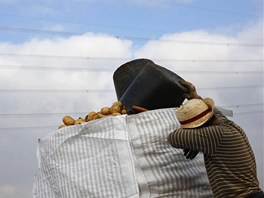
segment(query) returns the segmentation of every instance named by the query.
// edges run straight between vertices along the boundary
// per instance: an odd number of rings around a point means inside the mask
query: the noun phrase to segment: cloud
[[[86,112],[99,110],[102,106],[108,106],[116,100],[115,91],[97,92],[79,92],[74,90],[114,90],[112,78],[113,71],[123,63],[134,58],[142,57],[152,59],[158,64],[168,68],[196,85],[200,94],[214,98],[219,105],[262,104],[236,107],[232,106],[235,114],[248,111],[263,109],[263,73],[262,62],[249,60],[263,60],[262,47],[243,45],[247,43],[259,44],[263,39],[261,32],[264,28],[260,21],[249,25],[236,34],[204,30],[200,30],[185,32],[178,32],[164,35],[155,40],[150,40],[139,48],[133,48],[133,41],[120,39],[110,35],[89,33],[83,35],[73,36],[63,38],[57,37],[46,39],[35,38],[23,43],[0,43],[0,51],[9,54],[21,54],[0,56],[1,65],[0,82],[0,89],[17,90],[73,90],[68,92],[43,92],[39,91],[27,92],[3,92],[0,97],[1,103],[1,113],[17,114],[36,113]],[[36,147],[37,138],[55,130],[60,123],[63,115],[51,116],[30,116],[2,117],[1,122],[2,127],[15,127],[40,126],[39,132],[35,133],[29,128],[25,135],[21,133],[7,134],[5,138],[0,139],[0,150],[13,151],[4,153],[11,160],[2,162],[3,172],[10,172],[9,168],[12,160],[16,160],[16,166],[21,164],[29,169],[27,171],[16,170],[13,175],[1,175],[0,180],[9,179],[15,181],[16,190],[22,184],[17,181],[18,176],[27,178],[30,170],[34,169],[36,164],[32,164],[32,160],[36,160],[32,149]],[[263,127],[262,125],[263,113],[235,116],[233,119],[244,128],[248,135],[254,149],[261,181],[263,185],[263,164],[262,160],[263,152],[263,143],[261,138],[255,138],[262,136]],[[6,186],[1,188],[1,192],[15,192],[14,188]],[[32,146],[23,154],[24,145]],[[238,87],[227,89],[213,89],[217,87]],[[20,157],[15,157],[14,151],[20,151]],[[53,128],[41,128],[41,126],[56,126]],[[245,71],[259,71],[259,73],[249,72]],[[73,114],[76,117],[85,115]],[[12,70],[11,66],[18,66]],[[253,86],[248,89],[244,86]],[[90,69],[103,69],[95,71]],[[257,84],[261,87],[253,87]]]
[[[256,57],[261,57],[261,47],[257,48],[250,48],[246,44],[261,45],[263,38],[263,27],[262,20],[260,20],[254,24],[239,32],[235,35],[223,34],[225,33],[219,34],[219,31],[196,30],[187,32],[173,33],[164,35],[156,40],[151,40],[144,46],[136,52],[136,55],[145,55],[153,57],[173,58],[178,59],[176,58],[183,59],[187,58],[196,59],[213,58],[222,59],[231,57],[235,59],[243,57],[244,58],[249,56],[251,57],[255,54]],[[231,53],[237,50],[237,49],[243,52],[242,57],[240,53]]]
[[[62,123],[63,114],[56,115],[56,113],[70,112],[85,112],[82,114],[69,114],[76,118],[80,116],[84,117],[90,111],[98,111],[103,106],[109,106],[116,100],[115,91],[109,91],[104,92],[99,90],[114,90],[112,78],[112,72],[127,59],[131,59],[132,53],[131,48],[133,42],[126,40],[121,40],[111,35],[87,33],[83,35],[64,38],[41,39],[37,38],[21,43],[0,43],[0,51],[12,55],[0,56],[1,67],[0,82],[0,90],[36,90],[31,92],[24,91],[20,92],[13,91],[1,92],[0,96],[1,104],[1,114],[16,114],[13,116],[1,116],[1,132],[3,136],[0,141],[0,150],[6,150],[1,154],[1,158],[5,159],[1,164],[0,183],[9,181],[10,185],[1,187],[0,192],[0,197],[28,197],[31,193],[33,176],[36,168],[36,151],[37,139],[54,130]],[[67,92],[43,92],[38,90],[72,90]],[[55,113],[55,115],[42,116],[38,113]],[[96,91],[80,92],[74,90],[95,90]],[[17,130],[3,129],[10,128],[22,127]],[[17,189],[10,188],[11,184]],[[19,116],[20,113],[25,114],[24,116]],[[100,70],[89,70],[91,69],[102,69]],[[27,115],[33,113],[33,116]],[[11,68],[16,65],[15,69]],[[52,125],[53,127],[45,128]]]
[[[130,59],[132,55],[131,49],[132,45],[131,41],[123,40],[107,35],[87,33],[81,36],[74,36],[67,38],[43,39],[32,39],[31,41],[19,44],[0,44],[0,51],[4,51],[8,54],[21,54],[21,56],[9,56],[1,57],[1,63],[4,65],[18,66],[18,70],[4,69],[1,75],[1,85],[0,89],[45,90],[113,90],[112,76],[111,72],[126,59]],[[99,96],[97,94],[101,92],[83,93],[68,92],[65,97],[63,93],[44,93],[36,91],[28,94],[10,93],[6,95],[12,96],[8,100],[12,106],[7,106],[1,112],[62,112],[87,111],[95,107],[99,108],[99,104],[113,102],[115,96],[114,92],[103,93]],[[112,94],[109,102],[106,97],[101,97],[110,93]],[[24,69],[28,67],[33,67],[33,70]],[[103,70],[94,71],[91,69],[101,69]],[[51,70],[54,66],[58,70]],[[85,100],[88,102],[79,102],[75,102]],[[79,68],[84,69],[79,72]],[[2,101],[7,101],[3,97]],[[30,97],[34,98],[33,102]]]
[[[230,71],[239,72],[243,72],[253,70],[261,70],[261,64],[263,48],[259,42],[264,39],[260,33],[261,27],[261,22],[259,21],[251,26],[250,26],[235,35],[221,34],[214,32],[209,32],[205,30],[200,30],[185,32],[168,34],[163,36],[156,40],[149,40],[142,48],[135,52],[135,57],[148,57],[155,60],[160,64],[168,66],[176,71],[186,70],[190,72],[193,70],[210,71],[219,71],[226,72]],[[237,75],[236,77],[225,75],[225,78],[233,78],[221,85],[234,86],[240,85],[244,86],[249,85],[262,85],[261,78],[256,79],[254,75],[250,76]],[[219,86],[219,78],[221,73],[216,73],[208,77],[208,73],[196,75],[194,73],[195,78],[189,80],[195,80],[198,86],[206,86],[206,81],[199,78],[201,76],[207,75],[207,80],[211,80],[211,86]],[[249,60],[259,60],[255,62]]]
[[[134,49],[132,41],[120,39],[110,35],[89,33],[81,35],[64,38],[55,37],[51,39],[43,39],[35,38],[27,42],[15,44],[9,43],[0,43],[0,51],[12,54],[21,54],[21,56],[0,56],[1,65],[16,66],[21,69],[1,69],[1,89],[23,89],[46,90],[114,90],[111,73],[120,65],[134,57],[142,57],[153,59],[156,63],[169,68],[188,80],[193,81],[204,94],[213,93],[220,104],[225,104],[248,103],[246,97],[241,97],[240,93],[241,89],[234,90],[239,93],[227,100],[223,96],[223,90],[203,89],[209,87],[227,87],[263,85],[260,73],[244,73],[248,71],[262,71],[261,62],[252,60],[262,60],[263,47],[248,46],[247,43],[259,44],[263,39],[262,35],[263,27],[262,21],[260,20],[255,23],[248,25],[242,30],[236,34],[220,33],[214,31],[200,30],[167,34],[155,40],[150,40],[140,48]],[[8,99],[2,98],[2,101],[12,101],[12,107],[7,105],[1,112],[48,112],[55,111],[59,112],[87,110],[94,107],[98,108],[103,104],[107,105],[109,96],[114,101],[115,93],[104,93],[104,98],[98,93],[83,94],[71,92],[66,95],[58,93],[34,93],[28,94],[11,93]],[[261,103],[264,98],[261,98],[262,88],[248,90],[258,96],[252,99],[251,103]],[[88,102],[84,104],[76,101],[81,101],[83,96]],[[90,71],[87,69],[99,69],[107,69],[103,71]],[[236,75],[227,73],[232,71],[239,73]],[[26,69],[29,65],[35,68],[30,70]],[[205,71],[205,73],[196,73],[192,71]],[[31,101],[29,97],[34,97],[35,102]],[[51,68],[58,68],[56,71]],[[224,91],[229,94],[229,90]],[[79,70],[84,68],[88,70]]]

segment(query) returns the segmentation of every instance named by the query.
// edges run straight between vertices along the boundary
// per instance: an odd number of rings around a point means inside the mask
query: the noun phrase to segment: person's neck
[[[214,116],[213,116],[210,121],[209,121],[211,125],[219,125],[220,123],[220,121]]]
[[[214,115],[211,119],[201,126],[201,127],[205,127],[215,125],[219,125],[220,123],[220,122]]]

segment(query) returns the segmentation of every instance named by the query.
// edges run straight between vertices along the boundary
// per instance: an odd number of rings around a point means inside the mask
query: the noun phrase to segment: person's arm
[[[197,94],[195,86],[191,83],[187,81],[183,80],[181,80],[178,82],[188,90],[188,93],[184,94],[183,96],[189,100],[192,99],[202,99],[202,97]]]
[[[220,143],[220,141],[223,135],[223,130],[220,126],[214,125],[210,126],[191,129],[177,129],[169,135],[167,139],[170,145],[176,148],[180,148],[195,151],[201,151],[205,154],[208,155],[212,155],[216,150]]]
[[[203,151],[203,152],[208,154],[214,152],[216,148],[214,147],[217,145],[209,145],[210,141],[209,139],[206,139],[206,133],[199,129],[198,133],[196,129],[179,129],[169,135],[168,140],[171,145],[177,148],[183,148],[184,154],[185,155],[187,159],[193,159],[198,153],[198,151]],[[181,79],[180,84],[183,86],[188,90],[188,93],[184,94],[184,97],[188,99],[188,100],[193,99],[202,99],[202,97],[197,94],[195,86],[191,83],[187,81]],[[206,143],[207,147],[211,147],[210,151],[200,143]],[[193,136],[190,141],[189,139],[190,132],[195,134],[191,134]],[[211,131],[213,127],[209,127],[211,128],[206,128],[206,131]],[[217,129],[216,130],[215,134],[219,133]],[[181,141],[176,140],[178,139],[175,138],[180,138]],[[180,142],[184,143],[180,145]],[[197,142],[194,141],[197,140]],[[175,133],[177,132],[178,134]],[[181,137],[176,137],[179,136]],[[189,140],[189,145],[188,143]],[[207,143],[205,142],[208,141]]]
[[[180,82],[178,82],[188,90],[188,93],[184,94],[183,96],[189,100],[194,99],[203,99],[199,94],[198,96],[195,86],[191,83],[189,82],[184,80],[180,80]],[[215,118],[226,119],[227,119],[218,109],[214,108],[214,114]]]

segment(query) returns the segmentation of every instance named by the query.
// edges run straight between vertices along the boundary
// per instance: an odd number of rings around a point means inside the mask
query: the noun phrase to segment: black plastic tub
[[[126,106],[128,114],[134,114],[140,112],[132,108],[132,106],[138,106],[150,110],[164,108],[177,107],[181,105],[184,100],[183,94],[187,92],[186,88],[182,86],[179,82],[182,78],[176,74],[169,70],[161,66],[157,65],[152,61],[148,59],[137,59],[126,63],[120,66],[114,73],[113,77],[117,98],[120,101]]]

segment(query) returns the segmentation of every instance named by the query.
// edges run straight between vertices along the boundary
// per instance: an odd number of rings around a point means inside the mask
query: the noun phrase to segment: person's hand
[[[195,158],[199,151],[187,149],[183,149],[184,155],[186,158],[187,159],[191,159],[191,160]]]
[[[197,99],[203,99],[197,94],[195,86],[191,83],[187,81],[183,80],[181,80],[178,82],[188,90],[188,93],[182,95],[189,100],[192,99],[196,98]]]

